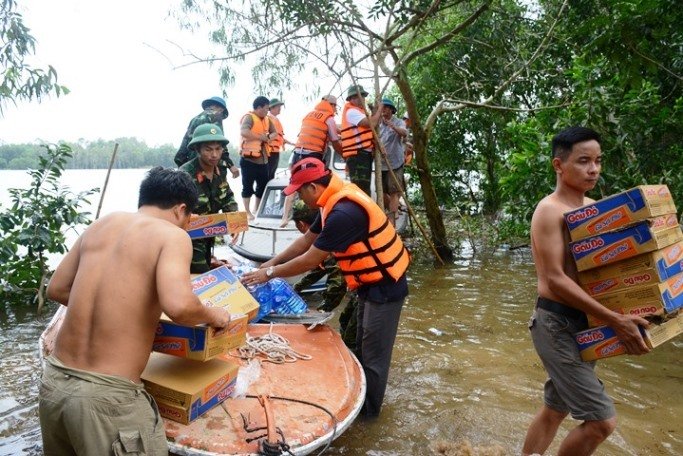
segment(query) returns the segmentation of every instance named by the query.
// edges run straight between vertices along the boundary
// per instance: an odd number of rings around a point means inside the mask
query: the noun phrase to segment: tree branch
[[[455,36],[457,35],[470,25],[482,14],[489,8],[489,2],[485,2],[468,18],[450,31],[439,38],[428,44],[407,54],[403,60],[404,65],[408,65],[413,60],[419,56],[451,40]]]
[[[491,101],[502,93],[511,83],[517,79],[522,72],[527,70],[529,67],[546,47],[557,24],[567,5],[568,0],[564,0],[551,26],[528,61],[523,66],[518,69],[506,80],[487,98],[479,104],[484,105],[488,105]],[[425,122],[425,132],[430,133],[434,125],[439,114],[446,112],[444,100],[441,100],[428,116]],[[459,103],[455,107],[447,109],[450,112],[464,108],[467,104]]]

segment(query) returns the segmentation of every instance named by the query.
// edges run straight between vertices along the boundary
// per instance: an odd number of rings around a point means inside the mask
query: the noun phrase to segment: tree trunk
[[[434,246],[438,254],[445,263],[453,260],[453,251],[448,242],[442,214],[436,196],[426,152],[427,150],[428,138],[417,113],[417,105],[409,83],[402,70],[393,78],[404,98],[411,122],[411,128],[415,153],[415,161],[429,225]]]

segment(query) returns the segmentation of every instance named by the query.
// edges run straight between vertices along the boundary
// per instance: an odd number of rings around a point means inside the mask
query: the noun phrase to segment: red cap
[[[286,195],[290,195],[297,191],[303,185],[314,181],[320,178],[330,174],[330,170],[326,169],[323,162],[316,158],[306,158],[294,164],[291,171],[290,184],[282,191]]]

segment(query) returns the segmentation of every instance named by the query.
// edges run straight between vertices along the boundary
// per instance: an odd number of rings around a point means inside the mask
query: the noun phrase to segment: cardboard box
[[[191,239],[199,239],[243,232],[248,230],[248,221],[246,212],[231,212],[227,213],[200,215],[193,215],[185,228]]]
[[[658,250],[683,240],[683,234],[678,226],[654,232],[647,221],[643,221],[631,226],[617,231],[611,232],[570,243],[570,250],[575,260],[578,272],[623,260],[644,253]]]
[[[233,348],[244,345],[248,320],[255,318],[258,313],[259,304],[226,266],[218,268],[198,276],[192,280],[192,287],[193,291],[204,305],[211,307],[221,307],[226,309],[232,314],[233,319],[225,332],[218,334],[215,329],[205,325],[193,326],[186,326],[171,321],[166,315],[162,314],[153,343],[153,350],[159,352],[200,361],[211,359],[224,353]]]
[[[596,327],[575,334],[575,338],[577,342],[581,356],[584,361],[591,361],[627,353],[625,348],[612,328],[605,326]],[[675,337],[683,332],[683,313],[679,312],[677,316],[666,321],[659,325],[651,324],[648,329],[641,328],[641,332],[648,347],[652,349]]]
[[[186,326],[171,321],[167,316],[162,314],[152,347],[153,351],[199,361],[206,361],[225,353],[232,348],[239,347],[245,343],[248,317],[243,314],[234,316],[225,332],[219,334],[216,329],[205,325],[193,326]]]
[[[579,282],[584,290],[594,297],[630,288],[662,282],[683,271],[683,242],[678,242],[672,245],[656,251],[646,253],[624,260],[604,266],[580,272],[578,276]]]
[[[642,185],[584,206],[564,214],[565,221],[569,229],[571,240],[575,241],[618,229],[642,220],[668,214],[676,214],[676,208],[671,193],[666,185]]]
[[[201,302],[208,306],[226,308],[230,313],[237,314],[244,314],[248,316],[249,320],[253,319],[257,316],[259,308],[259,304],[234,274],[230,270],[227,266],[222,266],[195,277],[192,281],[192,290],[199,298]]]
[[[622,314],[628,314],[642,316],[667,314],[674,313],[683,306],[683,274],[679,274],[661,283],[657,283],[625,290],[619,292],[606,294],[595,298],[606,307]],[[589,325],[593,327],[604,323],[588,314]]]
[[[141,376],[146,389],[154,398],[157,403],[160,413],[164,417],[183,424],[188,424],[230,396],[234,389],[239,366],[233,362],[219,359],[202,362],[184,359],[164,354],[152,353],[146,367]]]

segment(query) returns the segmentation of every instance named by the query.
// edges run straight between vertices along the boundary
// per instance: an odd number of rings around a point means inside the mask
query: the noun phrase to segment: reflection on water
[[[510,454],[518,454],[529,422],[542,401],[542,385],[545,375],[533,349],[526,326],[535,296],[535,278],[528,252],[499,253],[482,260],[458,262],[450,267],[435,270],[428,266],[414,265],[409,273],[411,294],[404,307],[393,359],[385,405],[377,421],[358,421],[334,443],[328,454],[385,456],[430,454],[429,447],[435,441],[467,439],[477,445],[499,444]],[[679,337],[643,357],[622,356],[599,362],[598,372],[617,404],[619,428],[599,450],[599,455],[683,455],[683,437],[679,428],[683,410],[680,394],[683,372],[680,360],[683,338]],[[0,306],[0,456],[11,454],[40,454],[40,436],[37,414],[37,394],[40,368],[36,341],[56,307],[48,307],[45,315],[36,319],[31,304],[19,309],[6,307],[3,302]],[[144,170],[114,170],[102,209],[103,214],[116,210],[135,210],[139,183],[144,174]],[[67,181],[75,191],[102,185],[105,170],[67,171]],[[0,203],[7,204],[5,189],[24,178],[17,172],[1,171],[0,176]],[[549,453],[556,453],[559,441],[575,423],[567,419]],[[93,197],[91,212],[95,212],[99,198]]]
[[[534,298],[535,278],[529,256],[524,253],[500,253],[482,261],[464,262],[437,271],[428,266],[414,267],[410,274],[411,294],[404,309],[394,354],[385,406],[377,421],[358,421],[334,443],[328,454],[405,455],[430,454],[429,445],[436,441],[466,439],[476,445],[501,445],[508,454],[519,454],[528,423],[541,403],[542,385],[545,375],[531,344],[526,325]],[[679,429],[683,408],[680,398],[683,369],[679,360],[683,342],[680,338],[643,357],[617,357],[599,363],[599,373],[616,402],[619,415],[619,428],[600,449],[599,455],[683,455],[683,438]],[[24,448],[38,452],[39,442],[36,396],[39,367],[37,356],[37,338],[47,322],[47,316],[36,320],[31,313],[14,310],[3,313],[0,323],[1,335],[0,377],[3,386],[0,398],[0,454],[15,454]],[[575,423],[569,418],[558,435],[563,437]],[[557,441],[551,448],[551,455],[557,451]]]
[[[41,455],[41,439],[37,413],[37,404],[38,385],[41,371],[37,340],[57,306],[48,304],[42,317],[36,317],[34,305],[12,308],[1,302],[0,307],[0,386],[0,455],[28,454]]]

